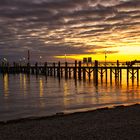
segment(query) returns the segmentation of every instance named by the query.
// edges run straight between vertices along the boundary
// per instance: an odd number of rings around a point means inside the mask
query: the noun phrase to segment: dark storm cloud
[[[126,31],[131,33],[135,36],[139,35],[139,31],[138,27],[140,24],[140,0],[128,0],[130,1],[122,0],[1,0],[0,3],[0,56],[6,55],[8,54],[12,56],[17,53],[20,54],[28,50],[28,49],[37,54],[43,55],[48,54],[49,58],[57,55],[63,55],[66,50],[68,54],[86,54],[90,53],[90,50],[106,48],[105,41],[107,37],[111,34],[118,31],[122,33]],[[122,39],[119,35],[118,37],[112,38],[112,42],[118,39]],[[125,35],[126,38],[131,38],[131,36]],[[96,42],[105,44],[102,46]]]

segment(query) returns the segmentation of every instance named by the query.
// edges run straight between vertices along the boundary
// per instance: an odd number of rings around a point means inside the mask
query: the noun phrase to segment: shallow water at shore
[[[140,88],[138,83],[127,83],[126,80],[122,80],[122,82],[113,80],[111,84],[109,80],[106,83],[104,79],[102,83],[99,79],[99,84],[95,84],[92,80],[81,81],[72,79],[67,79],[67,80],[63,78],[60,80],[56,78],[52,77],[46,77],[42,75],[37,76],[33,75],[28,76],[23,74],[15,75],[5,75],[0,75],[0,121],[10,120],[35,116],[47,116],[55,114],[59,112],[73,112],[90,110],[108,106],[112,106],[122,104],[131,104],[140,102]],[[126,79],[125,77],[122,78]]]

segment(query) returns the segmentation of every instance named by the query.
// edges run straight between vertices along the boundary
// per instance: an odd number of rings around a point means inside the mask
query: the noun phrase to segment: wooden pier
[[[107,83],[108,76],[110,78],[110,82],[112,82],[112,79],[115,78],[115,80],[119,80],[121,83],[122,79],[122,70],[126,70],[126,75],[127,81],[128,83],[131,78],[133,83],[136,78],[138,83],[139,81],[139,73],[140,67],[137,63],[137,61],[131,61],[133,62],[133,66],[132,63],[122,62],[119,62],[117,59],[117,62],[106,62],[108,63],[99,62],[96,60],[95,59],[94,63],[87,64],[80,61],[76,61],[73,63],[69,63],[67,62],[63,63],[57,62],[59,63],[48,63],[46,62],[42,65],[37,64],[39,63],[35,63],[35,65],[30,65],[30,63],[28,63],[25,65],[20,65],[19,63],[15,63],[14,61],[13,65],[9,65],[8,63],[2,63],[0,66],[0,73],[4,74],[5,73],[17,74],[22,73],[29,74],[33,74],[37,75],[41,74],[47,76],[51,76],[61,78],[61,77],[65,77],[66,79],[71,78],[82,80],[90,79],[92,78],[97,84],[99,79],[101,79],[102,82],[104,77]]]

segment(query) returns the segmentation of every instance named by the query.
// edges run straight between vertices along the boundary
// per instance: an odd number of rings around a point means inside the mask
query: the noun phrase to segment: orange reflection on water
[[[40,94],[39,95],[42,99],[38,100],[40,101],[40,107],[44,108],[46,104],[45,103],[44,101],[42,97],[43,97],[44,96],[44,92],[43,79],[41,77],[39,80],[39,88]]]
[[[43,82],[42,78],[40,78],[39,83],[40,87],[39,85],[40,91],[40,97],[43,97]]]
[[[23,77],[21,73],[20,75],[20,87],[22,90],[23,86]]]
[[[67,96],[69,95],[68,90],[67,80],[66,82],[65,80],[64,84],[63,89],[64,87],[64,106],[67,106],[68,104]]]
[[[9,79],[8,74],[4,74],[3,76],[4,90],[4,97],[6,97],[7,98],[9,94]]]
[[[26,75],[23,75],[23,84],[24,92],[24,96],[26,96],[27,92],[27,85],[26,81],[27,83]]]

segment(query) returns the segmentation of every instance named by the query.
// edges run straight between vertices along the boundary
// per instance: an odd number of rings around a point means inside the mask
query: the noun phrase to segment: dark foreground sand
[[[113,109],[102,109],[94,111],[92,111],[84,113],[77,113],[66,115],[59,115],[51,117],[32,119],[18,120],[5,123],[0,123],[0,140],[80,140],[92,140],[96,139],[101,140],[113,140],[115,139],[120,140],[124,140],[128,139],[133,140],[140,140],[140,105],[132,105],[134,106],[126,107],[117,107]]]

